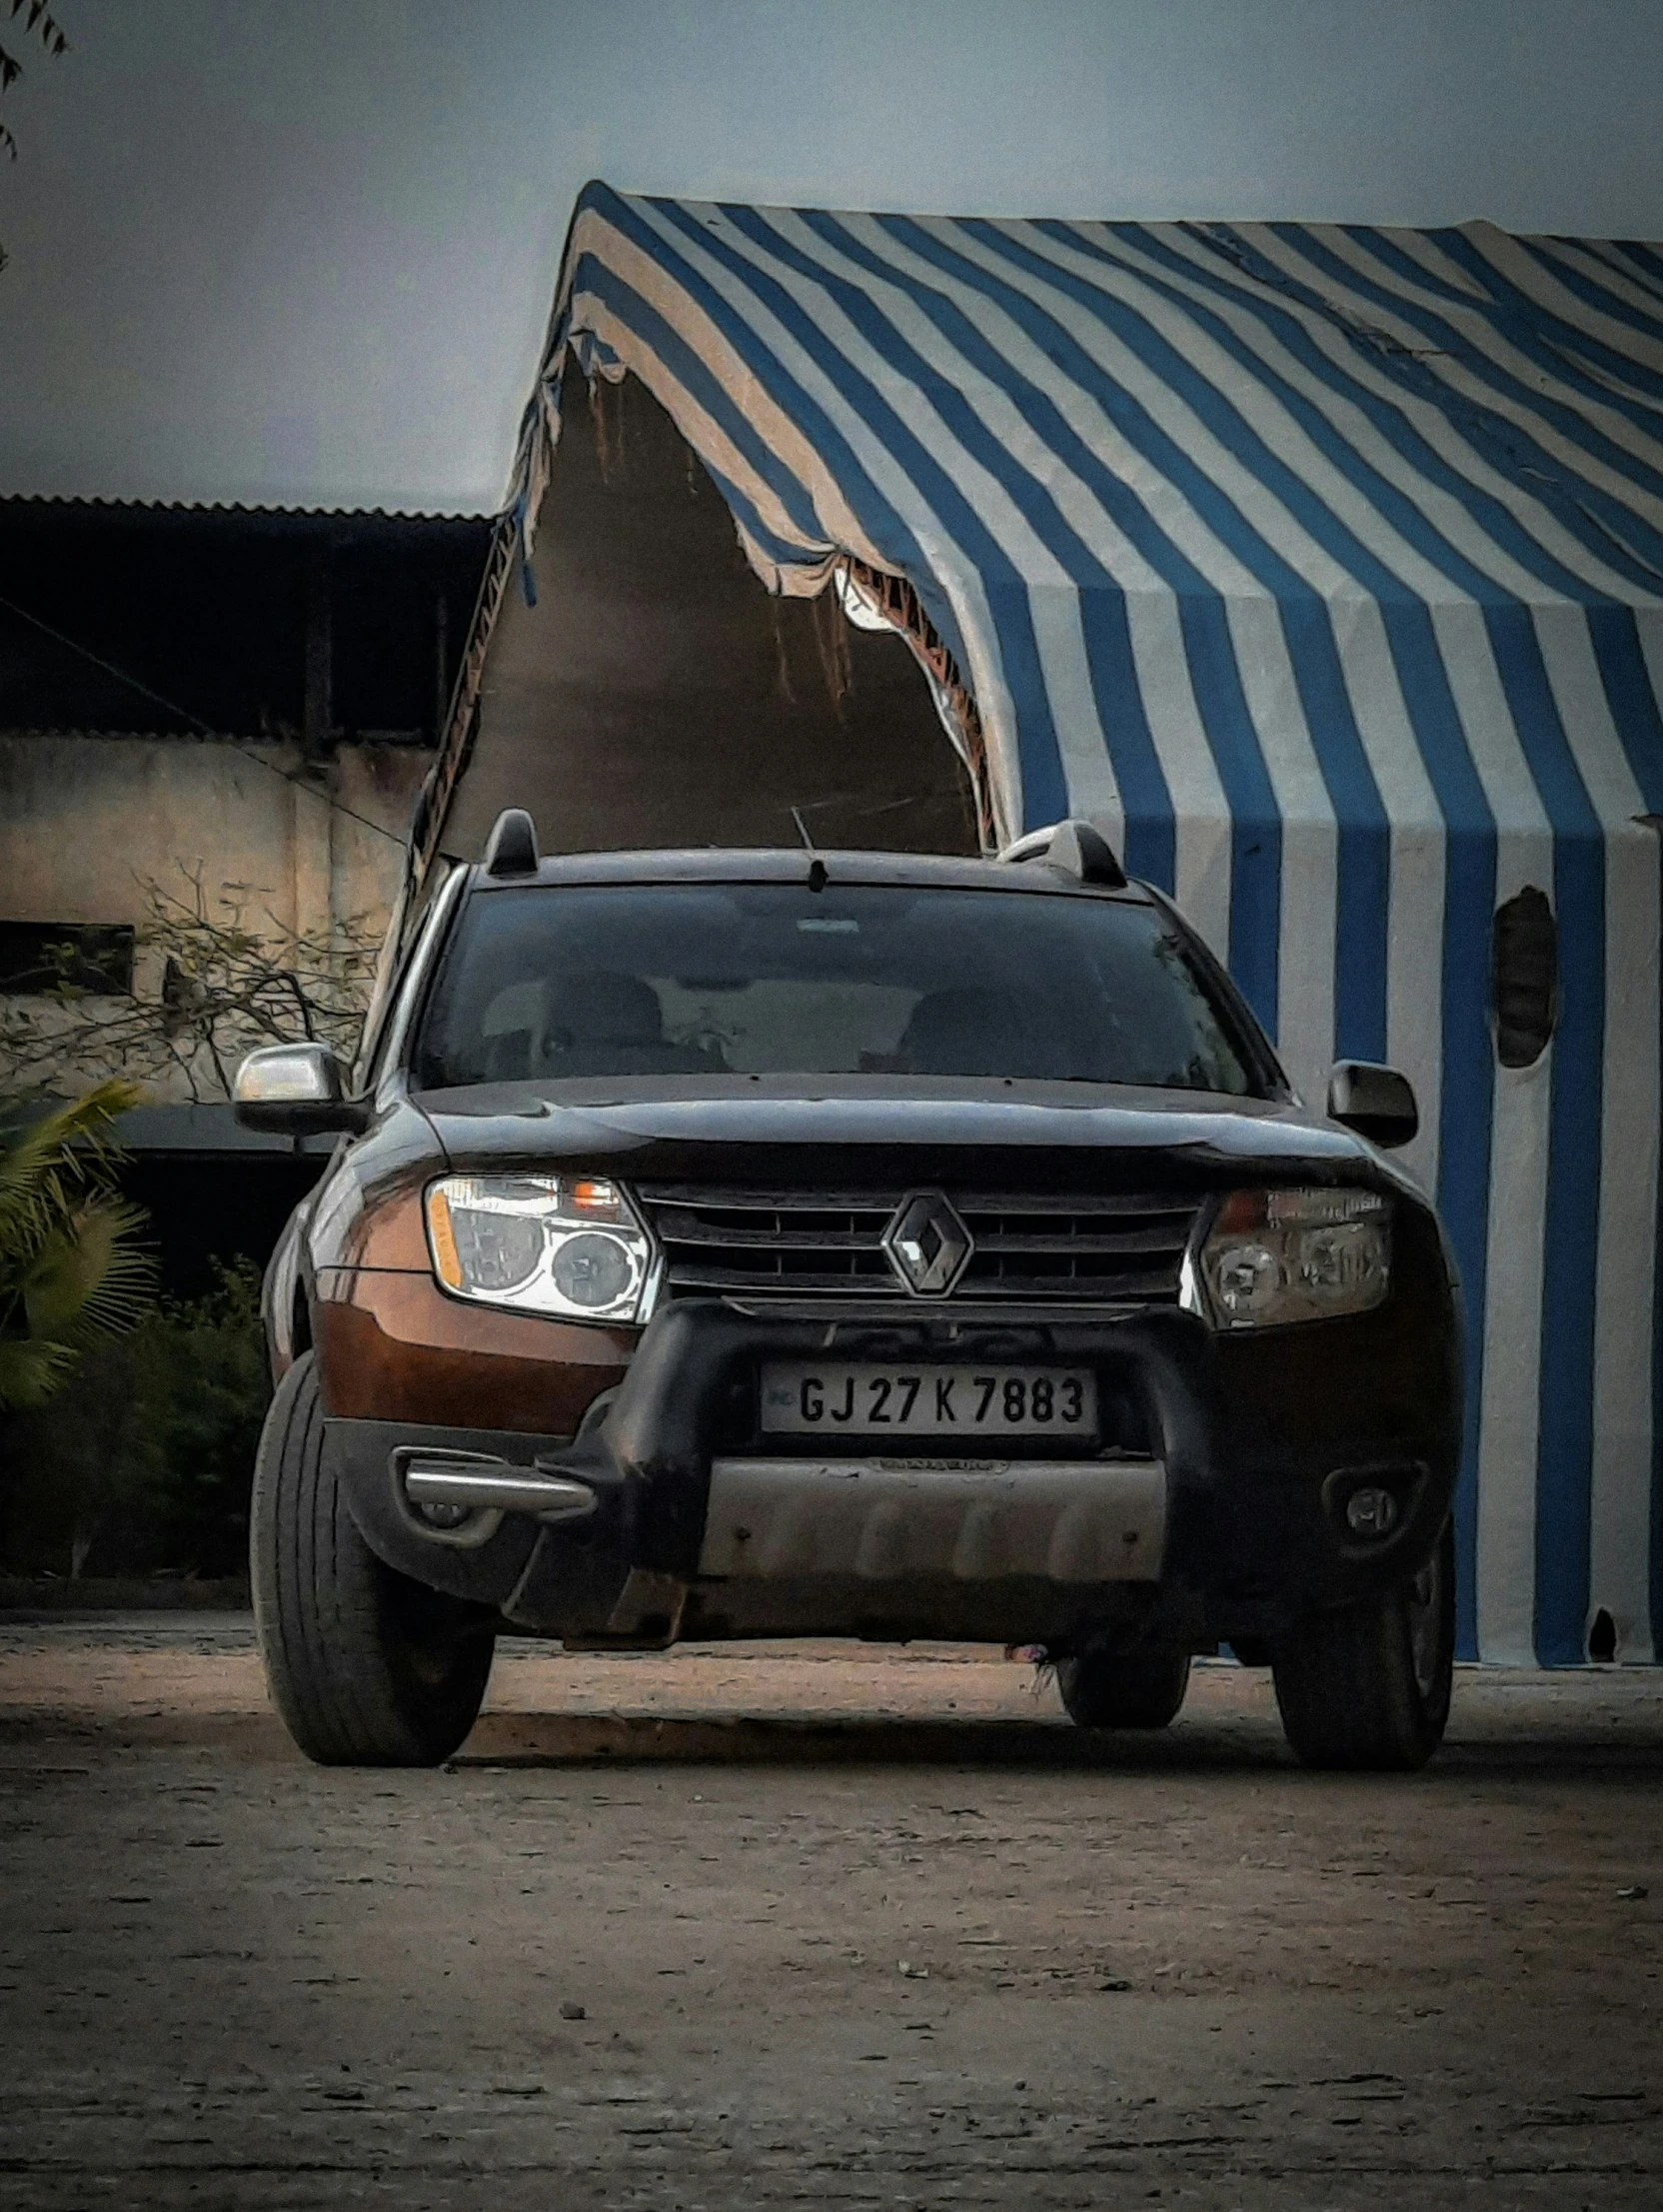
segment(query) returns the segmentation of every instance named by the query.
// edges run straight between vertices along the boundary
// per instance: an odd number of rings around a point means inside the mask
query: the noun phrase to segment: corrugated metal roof
[[[135,744],[224,746],[258,759],[257,748],[303,753],[305,743],[299,730],[283,736],[257,729],[239,730],[203,728],[180,729],[11,725],[0,721],[0,741],[79,742],[118,745]],[[332,743],[358,751],[377,746],[391,750],[434,749],[436,742],[431,729],[356,728],[337,734]]]
[[[70,513],[78,511],[128,515],[181,515],[280,519],[300,521],[367,521],[478,525],[495,521],[497,516],[488,511],[374,507],[342,507],[320,508],[274,502],[246,503],[230,501],[146,501],[107,497],[64,496],[36,493],[0,493],[0,510],[33,509]]]

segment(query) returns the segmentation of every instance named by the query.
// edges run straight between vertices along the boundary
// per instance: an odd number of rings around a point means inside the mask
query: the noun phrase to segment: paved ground
[[[1447,1751],[1421,1778],[1312,1778],[1286,1763],[1263,1677],[1208,1665],[1169,1736],[1098,1744],[1070,1729],[1027,1669],[957,1647],[888,1654],[824,1646],[585,1660],[511,1649],[499,1660],[490,1710],[455,1767],[433,1774],[322,1773],[300,1762],[265,1707],[246,1622],[228,1616],[0,1623],[0,2198],[17,2207],[566,2207],[983,2206],[1386,2207],[1654,2208],[1663,2198],[1663,1676],[1462,1674]]]

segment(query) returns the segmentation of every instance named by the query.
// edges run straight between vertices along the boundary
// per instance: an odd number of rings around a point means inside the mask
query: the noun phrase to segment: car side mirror
[[[1394,1148],[1412,1141],[1419,1129],[1419,1112],[1412,1086],[1403,1075],[1385,1066],[1355,1061],[1336,1062],[1329,1081],[1327,1114],[1383,1148]]]
[[[258,1049],[243,1061],[232,1088],[236,1121],[253,1129],[296,1136],[309,1133],[362,1130],[369,1120],[369,1103],[347,1097],[344,1070],[332,1047],[324,1043],[307,1042]]]

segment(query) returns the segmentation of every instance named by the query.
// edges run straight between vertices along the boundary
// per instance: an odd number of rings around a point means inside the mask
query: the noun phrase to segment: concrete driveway
[[[267,1710],[245,1618],[153,1615],[0,1625],[1,2189],[15,2206],[436,2207],[1071,2206],[1641,2208],[1663,2202],[1663,1674],[1462,1672],[1448,1748],[1413,1779],[1305,1776],[1285,1758],[1265,1677],[1209,1663],[1168,1735],[1094,1741],[1071,1729],[1031,1670],[978,1650],[793,1646],[590,1659],[505,1647],[486,1714],[460,1760],[438,1774],[321,1772],[302,1763]]]

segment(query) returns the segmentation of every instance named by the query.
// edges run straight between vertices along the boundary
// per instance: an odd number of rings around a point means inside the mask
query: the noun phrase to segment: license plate
[[[892,1433],[913,1436],[1042,1435],[1093,1439],[1096,1428],[1095,1376],[1088,1370],[1046,1367],[900,1366],[801,1362],[765,1364],[762,1381],[762,1429],[777,1434]]]

